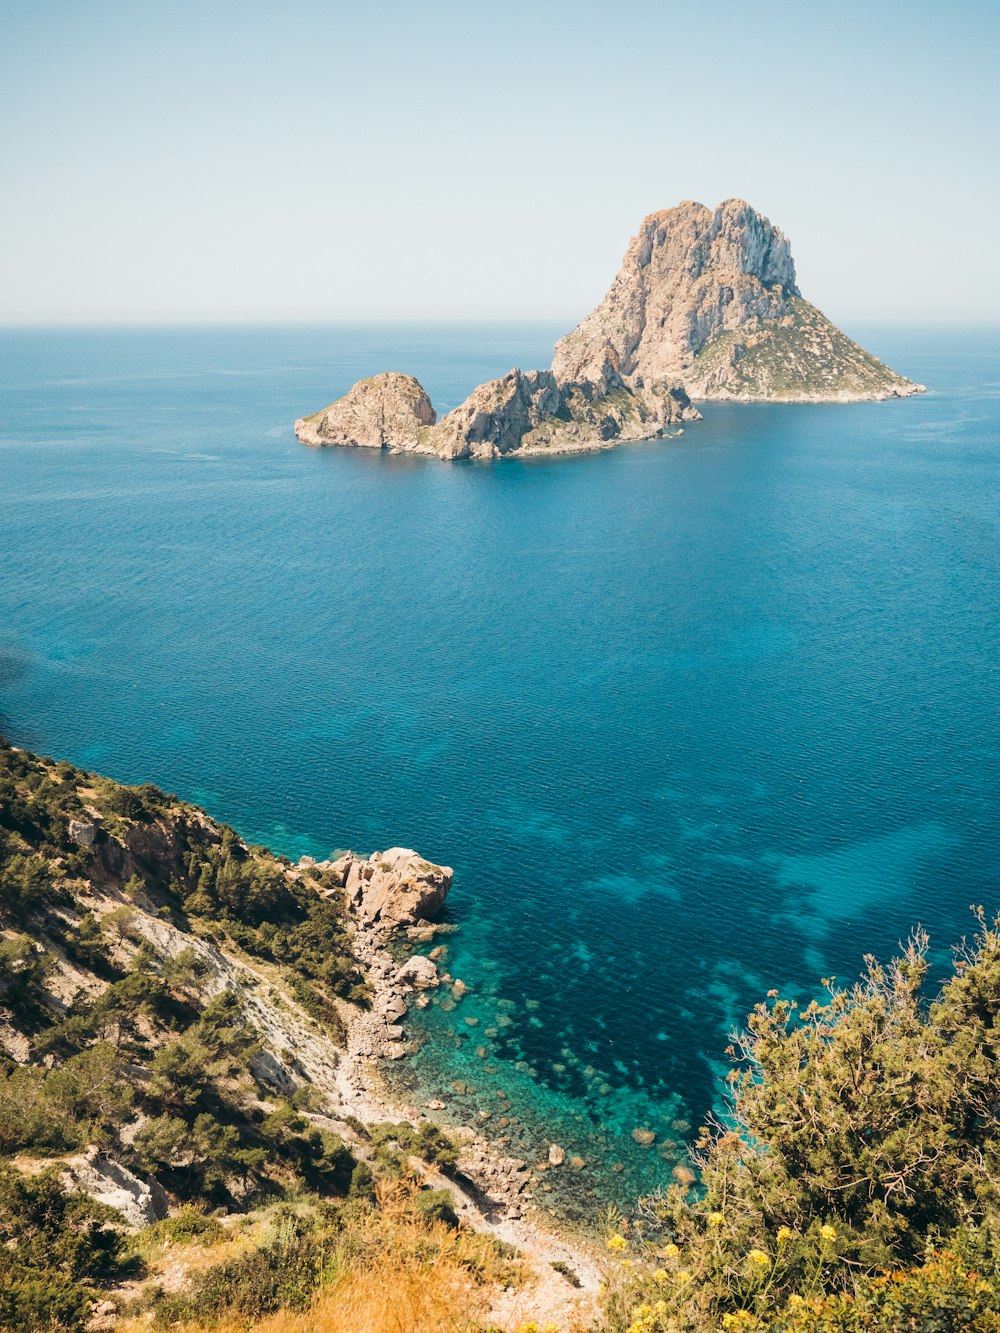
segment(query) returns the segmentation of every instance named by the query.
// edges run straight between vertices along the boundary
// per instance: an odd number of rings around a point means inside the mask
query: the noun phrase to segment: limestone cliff
[[[873,399],[904,396],[921,391],[847,338],[800,296],[788,239],[743,200],[727,200],[713,211],[693,201],[648,216],[631,243],[612,286],[599,306],[557,345],[552,369],[560,380],[590,380],[606,374],[609,367],[624,378],[656,376],[680,381],[692,397],[799,401]]]
[[[699,416],[679,386],[659,383],[645,388],[615,380],[599,385],[588,382],[560,384],[549,370],[523,373],[516,369],[505,376],[482,385],[422,437],[433,452],[447,458],[493,458],[511,454],[531,455],[564,453],[607,447],[626,440],[636,440],[659,435],[669,426]]]

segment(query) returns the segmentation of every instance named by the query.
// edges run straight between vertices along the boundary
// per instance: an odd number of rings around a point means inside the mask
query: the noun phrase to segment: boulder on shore
[[[420,955],[415,955],[400,967],[396,974],[395,979],[398,983],[404,984],[420,990],[433,989],[440,984],[436,965],[429,959]]]
[[[347,855],[335,862],[328,873],[334,875],[344,888],[348,902],[364,923],[411,927],[438,914],[442,909],[453,879],[453,869],[429,862],[413,850],[395,847],[364,858]]]

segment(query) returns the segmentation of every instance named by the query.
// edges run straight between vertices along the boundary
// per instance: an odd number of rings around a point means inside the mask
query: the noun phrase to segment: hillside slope
[[[128,1308],[185,1316],[232,1308],[248,1316],[311,1301],[334,1248],[345,1274],[360,1279],[355,1262],[408,1263],[436,1237],[452,1257],[440,1279],[465,1284],[469,1309],[518,1308],[565,1304],[575,1289],[550,1267],[558,1261],[597,1280],[587,1256],[548,1233],[529,1203],[523,1164],[498,1159],[470,1128],[446,1135],[416,1108],[395,1108],[380,1095],[376,1061],[407,1050],[402,1019],[423,988],[438,984],[435,966],[424,957],[407,964],[407,931],[427,941],[452,875],[405,849],[298,866],[242,841],[232,829],[151,786],[128,787],[0,743],[0,1240],[11,1252],[14,1277],[8,1289],[0,1282],[0,1328],[81,1328],[94,1307],[109,1324]],[[171,1236],[196,1246],[189,1265],[162,1249]],[[273,1221],[291,1200],[296,1208],[291,1240]],[[36,1218],[31,1245],[22,1241],[18,1217]],[[514,1261],[515,1245],[529,1252],[526,1266]]]

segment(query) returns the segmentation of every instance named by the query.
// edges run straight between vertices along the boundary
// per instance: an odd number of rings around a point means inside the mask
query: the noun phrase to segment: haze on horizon
[[[266,322],[404,319],[552,319],[571,326],[602,297],[642,216],[691,197],[712,206],[732,195],[744,197],[790,235],[802,292],[837,322],[996,322],[1000,299],[997,54],[1000,49],[1000,9],[990,0],[944,5],[886,0],[815,7],[797,0],[637,2],[615,12],[595,0],[469,4],[437,0],[420,7],[389,0],[363,7],[319,0],[289,0],[279,8],[256,0],[177,0],[169,6],[138,6],[128,0],[37,0],[4,7],[0,23],[0,164],[6,193],[0,223],[0,324]]]

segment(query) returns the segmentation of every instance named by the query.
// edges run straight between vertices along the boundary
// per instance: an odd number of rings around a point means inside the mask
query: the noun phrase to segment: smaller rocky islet
[[[692,201],[646,216],[603,302],[557,344],[551,370],[513,371],[476,387],[466,400],[439,419],[424,388],[414,377],[392,370],[358,381],[341,399],[295,423],[297,439],[310,446],[368,447],[454,459],[575,453],[679,433],[683,423],[701,418],[692,400],[811,402],[871,401],[912,396],[924,388],[896,373],[850,339],[800,294],[788,237],[742,199],[728,199],[713,210]]]
[[[623,441],[650,438],[699,415],[681,386],[660,380],[646,384],[640,377],[628,384],[609,370],[601,384],[560,382],[552,372],[512,370],[506,375],[478,386],[466,400],[438,421],[426,392],[415,378],[395,372],[382,373],[356,383],[345,396],[322,411],[295,423],[296,436],[305,444],[371,447],[454,459],[466,458],[489,459],[508,455],[557,454],[609,447]]]

